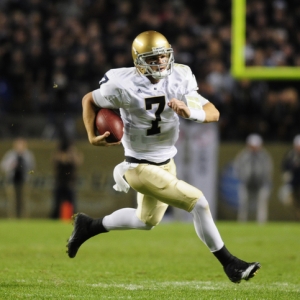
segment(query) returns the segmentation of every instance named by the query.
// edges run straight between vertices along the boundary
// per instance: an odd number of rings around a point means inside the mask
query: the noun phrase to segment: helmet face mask
[[[168,42],[165,37],[161,34],[155,31],[146,31],[137,36],[133,43],[132,48],[132,55],[134,64],[139,72],[144,75],[153,77],[155,79],[161,79],[166,77],[172,73],[174,61],[173,50]],[[167,61],[164,63],[146,63],[152,58],[157,61],[156,57],[165,55]]]

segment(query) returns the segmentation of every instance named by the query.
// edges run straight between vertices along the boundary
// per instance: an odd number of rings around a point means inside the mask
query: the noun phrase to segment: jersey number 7
[[[153,104],[158,104],[158,107],[155,113],[155,115],[156,119],[153,121],[151,121],[152,125],[150,129],[147,130],[147,136],[154,135],[154,134],[158,134],[162,131],[160,131],[160,127],[158,122],[161,121],[161,117],[160,116],[164,109],[165,105],[165,96],[158,96],[156,97],[146,98],[145,101],[146,110],[151,110]]]

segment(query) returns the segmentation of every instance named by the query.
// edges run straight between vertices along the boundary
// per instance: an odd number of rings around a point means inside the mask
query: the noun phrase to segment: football
[[[111,143],[120,141],[123,135],[123,123],[121,118],[118,113],[111,109],[102,108],[97,112],[95,120],[95,124],[99,135],[101,135],[108,131],[110,132],[110,134],[106,139],[107,142]]]

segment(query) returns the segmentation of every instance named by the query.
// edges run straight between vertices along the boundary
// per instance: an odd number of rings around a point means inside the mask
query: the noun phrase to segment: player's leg
[[[155,199],[159,199],[163,202],[193,213],[195,229],[199,237],[210,249],[222,264],[227,275],[234,282],[238,282],[242,279],[247,280],[254,276],[255,271],[261,266],[257,263],[247,263],[242,261],[231,255],[224,245],[210,213],[208,203],[201,191],[183,181],[178,180],[174,174],[175,166],[173,160],[169,164],[161,166],[148,165],[142,164],[136,168],[126,172],[126,178],[131,187],[140,193],[146,195],[139,204],[137,211],[131,211],[131,216],[127,221],[132,221],[136,212],[138,219],[143,223],[139,223],[150,227],[155,226],[161,219],[167,207]],[[108,231],[105,225],[110,226],[110,230],[117,229],[121,229],[117,225],[122,216],[129,216],[129,211],[126,209],[122,209],[106,217],[102,220],[95,220],[91,219],[89,227],[79,223],[88,218],[81,214],[77,218],[74,229],[75,235],[72,235],[68,244],[68,253],[70,257],[74,257],[78,249],[83,242],[82,240],[76,241],[76,225],[78,224],[77,232],[88,229],[90,233],[97,234]],[[77,236],[82,236],[86,235],[86,230],[83,234]],[[122,222],[122,229],[124,229],[124,222]]]
[[[169,164],[161,167],[150,165],[140,165],[136,168],[126,173],[126,178],[129,184],[136,190],[144,194],[160,200],[165,203],[192,213],[196,231],[201,240],[207,245],[212,252],[221,249],[224,245],[222,240],[211,215],[208,203],[201,191],[185,182],[177,179],[175,175],[167,171],[172,168],[174,163],[170,162]],[[152,211],[147,208],[146,213],[139,216],[142,221],[149,224],[149,219],[152,218]],[[153,221],[150,225],[156,225]]]
[[[138,201],[137,209],[131,208],[126,208],[120,209],[106,216],[102,219],[94,219],[82,213],[80,213],[74,216],[74,229],[68,241],[67,248],[68,248],[67,252],[70,258],[75,257],[79,248],[86,240],[98,234],[114,230],[127,230],[131,229],[150,230],[160,222],[163,217],[168,205],[156,199],[155,197],[144,195],[138,192],[137,195],[137,203]],[[169,172],[175,175],[176,171],[175,164],[172,162],[168,168]],[[130,181],[138,181],[138,175],[132,173],[130,177]]]
[[[114,230],[124,230],[133,229],[150,230],[155,226],[159,224],[163,217],[168,206],[167,204],[160,201],[156,198],[152,196],[143,194],[139,192],[137,194],[137,209],[129,208],[124,208],[116,211],[109,215],[104,217],[102,222],[104,227],[109,231]],[[137,175],[134,171],[132,174],[127,177],[127,180],[131,183],[139,180]],[[175,173],[175,169],[170,167],[169,170],[170,172]]]
[[[251,278],[260,267],[260,263],[247,263],[237,258],[230,253],[225,246],[211,215],[208,202],[200,190],[183,181],[177,179],[174,175],[167,172],[168,166],[159,167],[151,165],[141,165],[125,174],[126,178],[129,183],[135,190],[161,200],[165,203],[183,209],[192,213],[195,228],[198,236],[203,241],[224,267],[225,272],[231,281],[235,282],[239,282],[243,279],[247,280]],[[147,216],[144,216],[142,221],[147,222]]]
[[[132,229],[147,230],[151,229],[160,222],[168,206],[168,205],[157,200],[152,197],[141,195],[143,194],[138,193],[138,205],[137,209],[131,208],[126,208],[120,209],[100,219],[94,219],[82,213],[80,213],[74,216],[74,229],[68,241],[67,248],[68,248],[67,253],[72,258],[76,256],[78,250],[83,243],[90,238],[96,235],[115,230],[128,230]]]
[[[102,222],[104,226],[108,231],[117,230],[127,230],[131,229],[148,230],[159,224],[163,217],[168,205],[164,203],[159,201],[153,197],[139,193],[137,193],[137,203],[138,201],[137,209],[129,208],[124,208],[116,211],[109,215],[104,217]]]
[[[96,235],[114,230],[127,230],[131,229],[150,230],[152,226],[146,224],[139,219],[136,214],[137,209],[131,208],[124,208],[116,211],[111,214],[99,219],[94,219],[83,213],[79,213],[74,216],[74,229],[68,241],[67,248],[67,252],[70,258],[74,258],[77,254],[78,250],[83,243],[90,238]]]

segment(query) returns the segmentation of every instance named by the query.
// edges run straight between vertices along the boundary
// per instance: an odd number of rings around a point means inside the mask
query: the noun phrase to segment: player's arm
[[[172,98],[168,104],[178,115],[184,118],[193,120],[194,121],[201,123],[217,122],[219,119],[219,112],[214,105],[210,102],[205,103],[201,108],[196,109],[190,108],[182,101],[175,98]]]
[[[220,114],[217,108],[210,102],[208,102],[202,107],[205,112],[205,116],[206,115],[204,123],[215,122],[217,122],[219,120]]]
[[[180,116],[184,118],[189,119],[196,122],[201,123],[217,122],[219,119],[219,112],[214,105],[198,93],[198,87],[196,79],[189,66],[182,65],[179,69],[178,75],[183,77],[181,79],[183,80],[181,94],[182,92],[182,97],[179,92],[177,98],[176,96],[169,102],[169,106]]]
[[[95,105],[95,103],[93,99],[92,92],[90,92],[84,96],[82,100],[83,116],[83,120],[87,133],[89,142],[93,145],[98,146],[106,146],[119,145],[120,143],[121,142],[115,143],[107,143],[105,139],[111,134],[107,131],[102,135],[96,136],[95,131],[95,120],[96,114],[99,109],[99,107]]]

